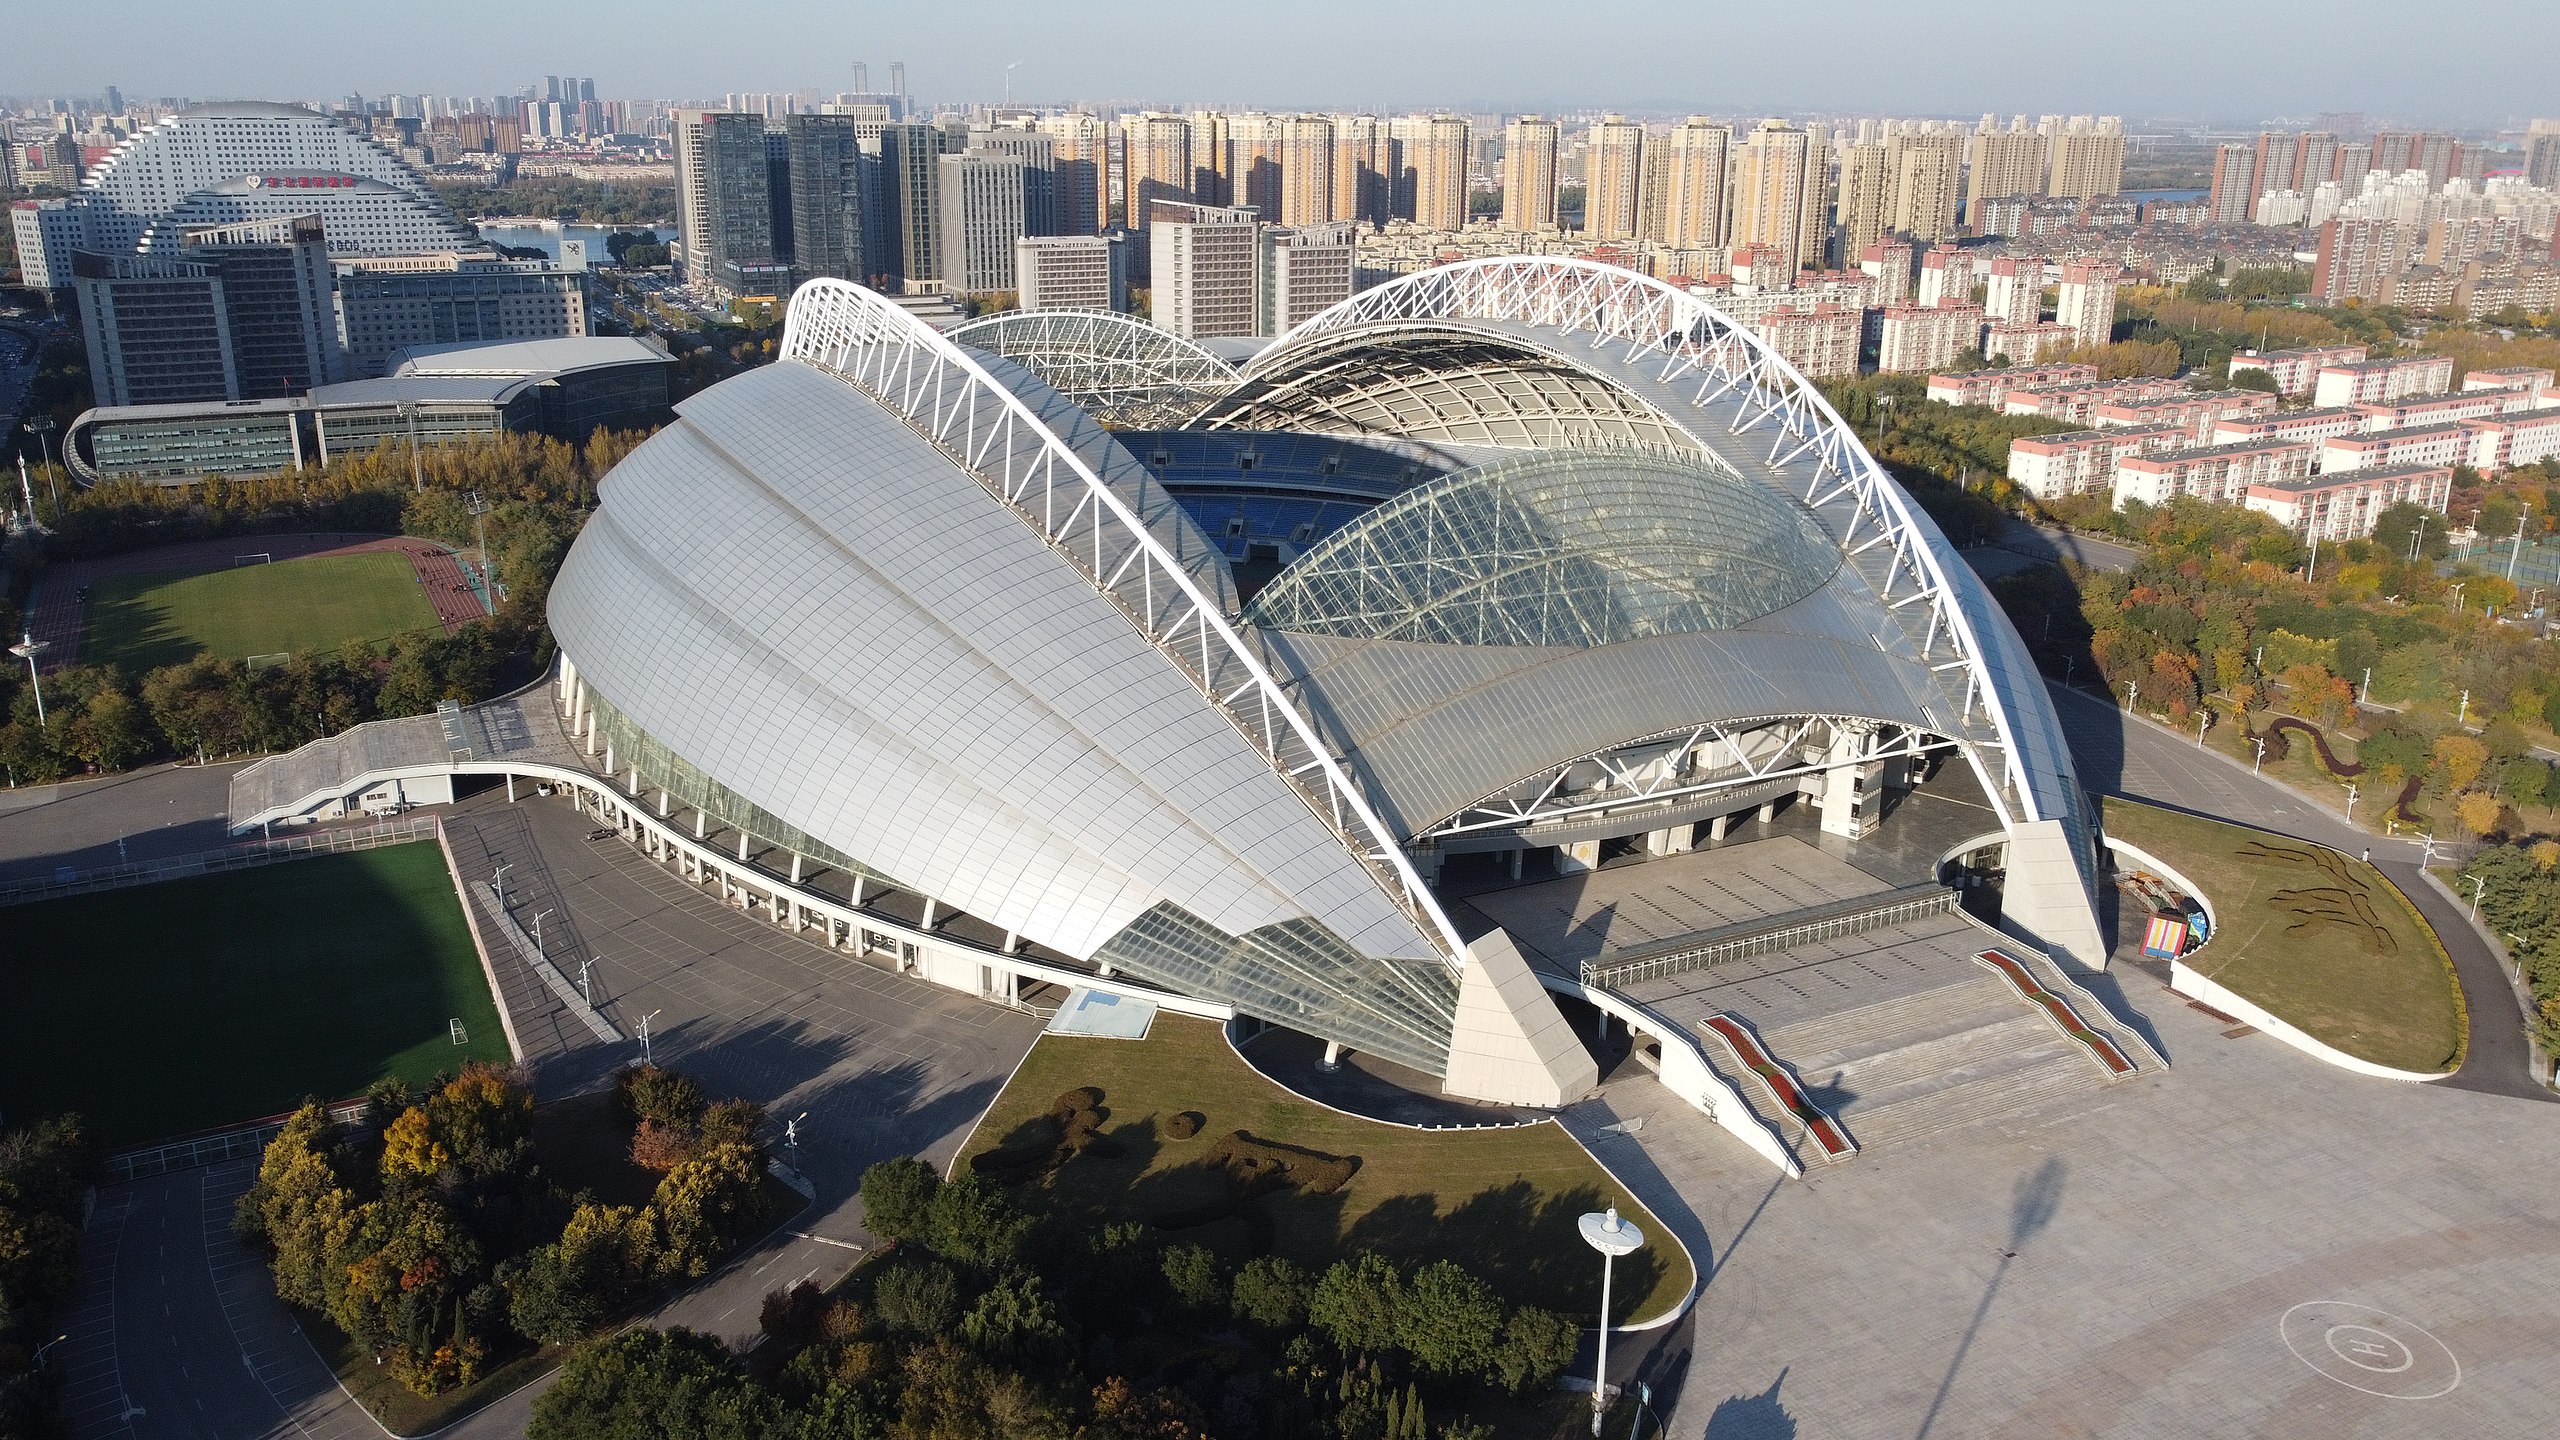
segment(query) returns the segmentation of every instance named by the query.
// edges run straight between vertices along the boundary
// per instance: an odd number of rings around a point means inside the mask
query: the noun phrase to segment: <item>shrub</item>
[[[1225,1168],[1239,1189],[1250,1195],[1277,1185],[1287,1185],[1312,1196],[1335,1193],[1353,1177],[1360,1163],[1357,1156],[1346,1157],[1259,1139],[1240,1129],[1217,1140],[1205,1156],[1209,1163]]]
[[[1062,1093],[1054,1102],[1048,1113],[1063,1122],[1077,1111],[1096,1110],[1101,1106],[1104,1095],[1100,1089],[1092,1087],[1081,1087]]]
[[[1195,1111],[1181,1111],[1171,1116],[1165,1121],[1164,1132],[1170,1139],[1187,1140],[1196,1136],[1205,1124],[1205,1117]]]

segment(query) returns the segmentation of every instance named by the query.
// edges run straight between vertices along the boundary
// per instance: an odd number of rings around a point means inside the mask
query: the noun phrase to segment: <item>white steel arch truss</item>
[[[1285,368],[1307,340],[1354,328],[1476,319],[1518,322],[1575,337],[1702,409],[1722,401],[1735,406],[1729,436],[1766,435],[1766,465],[1805,485],[1798,499],[1817,512],[1844,502],[1853,508],[1842,545],[1850,560],[1883,559],[1881,599],[1891,611],[1923,604],[1928,618],[1915,640],[1919,659],[1937,673],[1961,668],[1964,722],[1981,706],[1992,730],[1973,743],[2000,751],[1998,776],[1986,775],[1985,789],[2004,823],[2062,818],[2068,799],[2044,801],[2024,768],[2012,723],[1987,671],[1984,646],[1905,495],[1812,382],[1752,332],[1691,294],[1631,270],[1572,257],[1501,257],[1462,262],[1410,274],[1358,294],[1304,321],[1258,355],[1243,371],[1247,384]]]
[[[948,332],[950,340],[1015,360],[1107,425],[1117,428],[1178,428],[1232,388],[1238,375],[1232,365],[1193,342],[1126,315],[1099,312],[1037,311],[1004,313],[969,322]]]
[[[1363,865],[1453,971],[1464,965],[1467,947],[1389,829],[1276,679],[1231,626],[1216,600],[1108,483],[960,345],[873,291],[838,280],[818,279],[799,287],[790,301],[781,358],[811,364],[873,397],[952,459],[1046,539],[1227,717]]]

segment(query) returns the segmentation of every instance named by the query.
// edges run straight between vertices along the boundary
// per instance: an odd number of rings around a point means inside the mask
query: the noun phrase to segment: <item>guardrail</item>
[[[1585,985],[1610,987],[1708,968],[1724,962],[1907,923],[1956,908],[1958,892],[1935,884],[1905,887],[1882,896],[1861,896],[1795,911],[1782,918],[1750,921],[1655,946],[1623,951],[1605,963],[1585,961],[1578,968]]]
[[[179,856],[75,872],[72,876],[0,884],[0,907],[250,868],[323,854],[346,853],[435,838],[438,821],[429,817],[281,837]]]
[[[105,1179],[112,1183],[199,1168],[230,1160],[260,1155],[291,1117],[286,1115],[268,1118],[240,1128],[177,1140],[109,1155],[103,1165]],[[369,1102],[358,1100],[329,1106],[330,1120],[339,1125],[352,1124],[363,1116]]]

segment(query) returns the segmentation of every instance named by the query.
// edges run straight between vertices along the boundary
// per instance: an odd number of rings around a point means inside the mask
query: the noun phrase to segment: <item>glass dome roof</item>
[[[1543,451],[1458,471],[1383,504],[1294,561],[1256,597],[1244,616],[1251,623],[1291,632],[1457,645],[1591,647],[1663,634],[1725,629],[1785,607],[1823,585],[1840,568],[1841,555],[1810,514],[1776,494],[1713,468],[1693,452],[1615,448]]]

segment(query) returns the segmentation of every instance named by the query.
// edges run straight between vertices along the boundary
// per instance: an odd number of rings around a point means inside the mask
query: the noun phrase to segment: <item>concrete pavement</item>
[[[115,776],[0,789],[0,880],[45,878],[62,866],[83,869],[195,853],[228,844],[226,803],[229,779],[248,759],[204,766],[161,764]]]

